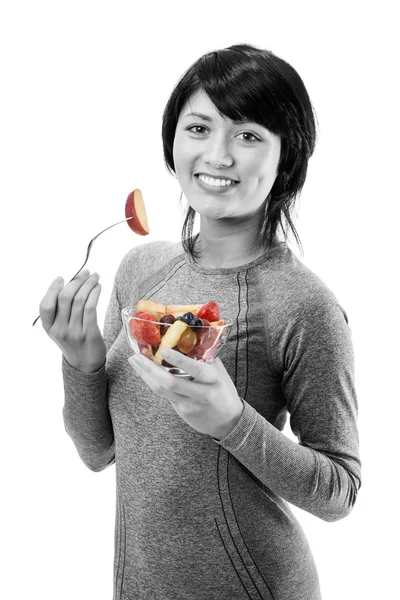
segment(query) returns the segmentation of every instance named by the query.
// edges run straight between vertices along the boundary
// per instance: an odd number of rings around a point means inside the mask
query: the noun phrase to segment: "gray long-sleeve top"
[[[114,575],[114,600],[209,600],[214,597],[223,600],[319,600],[320,594],[318,576],[306,537],[288,502],[329,522],[348,516],[355,502],[361,479],[357,424],[357,401],[354,383],[354,357],[347,317],[331,290],[282,243],[253,262],[239,267],[214,269],[200,266],[184,253],[180,242],[158,241],[140,245],[126,254],[117,272],[103,328],[108,359],[98,372],[84,375],[62,360],[66,404],[63,410],[65,426],[86,466],[97,472],[116,462],[117,497]],[[165,304],[219,303],[221,316],[233,319],[233,328],[221,358],[244,404],[243,414],[231,433],[219,442],[190,428],[176,413],[169,402],[153,393],[127,362],[132,353],[121,322],[121,308],[135,305],[140,299],[153,299]],[[281,433],[288,416],[298,444]]]

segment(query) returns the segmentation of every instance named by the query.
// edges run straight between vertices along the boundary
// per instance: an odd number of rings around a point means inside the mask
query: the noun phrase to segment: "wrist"
[[[74,361],[70,361],[64,354],[64,360],[73,368],[78,371],[85,374],[93,374],[97,372],[104,366],[106,361],[104,360],[102,364],[91,365],[80,363],[75,363]]]
[[[211,436],[217,441],[221,441],[229,436],[238,423],[243,413],[244,409],[244,404],[242,398],[240,398],[241,404],[237,406],[239,407],[235,413],[228,422],[219,428],[215,436]]]

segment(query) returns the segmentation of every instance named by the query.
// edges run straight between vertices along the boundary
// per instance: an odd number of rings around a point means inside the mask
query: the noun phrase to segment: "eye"
[[[250,136],[255,139],[251,140],[247,139],[243,140],[246,141],[250,143],[255,143],[261,140],[253,134],[249,132],[244,132],[238,135]]]
[[[191,131],[194,129],[200,129],[204,130],[207,129],[203,126],[197,125],[195,125],[190,127],[186,130],[193,132],[192,133],[198,134],[199,132],[201,135],[201,132],[195,131]]]
[[[205,131],[207,130],[207,128],[201,125],[193,125],[189,127],[188,126],[187,130],[190,131],[196,135],[198,135],[203,136]],[[244,132],[240,134],[237,135],[248,136],[249,136],[253,139],[246,139],[246,138],[242,141],[252,144],[259,142],[261,140],[251,132]],[[199,131],[199,130],[203,130],[204,131]]]

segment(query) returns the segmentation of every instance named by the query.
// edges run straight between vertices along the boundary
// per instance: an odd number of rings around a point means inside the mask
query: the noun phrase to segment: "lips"
[[[239,183],[239,181],[237,180],[235,180],[231,177],[220,174],[218,174],[214,175],[206,172],[195,173],[195,177],[199,178],[199,175],[201,175],[215,179],[223,179],[232,181],[235,183]]]
[[[208,194],[219,196],[221,195],[232,194],[236,187],[240,183],[231,183],[227,185],[212,185],[202,180],[202,178],[198,176],[195,176],[196,181],[196,185],[198,186]]]

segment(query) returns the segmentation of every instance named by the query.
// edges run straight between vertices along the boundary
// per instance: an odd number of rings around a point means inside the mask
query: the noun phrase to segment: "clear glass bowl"
[[[177,376],[192,379],[194,378],[182,370],[168,363],[161,357],[156,356],[160,344],[151,345],[150,343],[135,338],[140,337],[141,322],[144,328],[150,326],[154,333],[153,325],[160,330],[160,340],[164,336],[172,324],[159,323],[154,317],[154,321],[150,321],[132,316],[137,312],[135,307],[128,307],[121,310],[125,330],[128,341],[132,349],[135,354],[140,353],[151,359],[162,368]],[[195,344],[193,348],[186,353],[181,351],[177,345],[171,348],[195,360],[210,363],[220,354],[229,336],[232,326],[232,321],[225,319],[225,324],[218,326],[204,326],[201,331],[195,331]]]

